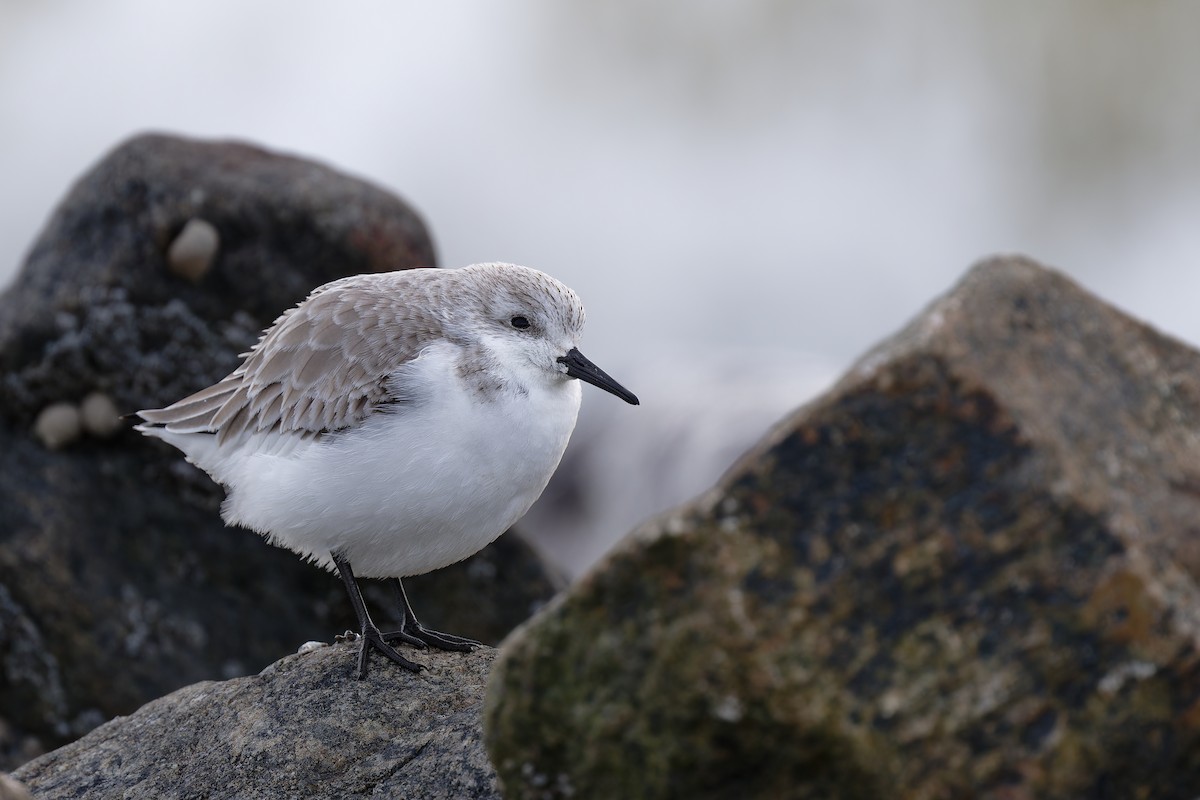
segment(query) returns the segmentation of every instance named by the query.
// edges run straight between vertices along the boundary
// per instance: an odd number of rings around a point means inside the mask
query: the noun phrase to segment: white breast
[[[522,516],[540,495],[561,458],[576,419],[581,393],[578,381],[571,380],[526,387],[526,393],[508,392],[484,398],[462,386],[450,352],[429,352],[418,361],[424,390],[420,401],[370,416],[362,426],[302,443],[282,446],[265,434],[258,442],[246,441],[239,453],[224,454],[219,469],[229,492],[222,514],[226,521],[265,533],[274,544],[287,547],[329,568],[331,549],[342,548],[360,577],[401,577],[424,573],[466,558],[486,546]]]

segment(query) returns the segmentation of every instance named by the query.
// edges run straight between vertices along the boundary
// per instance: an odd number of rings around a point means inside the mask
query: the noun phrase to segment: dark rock
[[[430,264],[434,251],[419,219],[402,201],[370,185],[314,163],[242,145],[145,136],[122,145],[80,181],[53,216],[14,285],[0,297],[0,720],[10,735],[0,737],[0,768],[21,762],[30,751],[31,736],[45,748],[70,740],[109,718],[191,682],[254,672],[308,639],[328,639],[355,620],[339,581],[247,531],[226,529],[219,517],[221,490],[173,449],[125,429],[108,439],[87,436],[52,452],[32,432],[39,411],[60,401],[74,407],[99,391],[124,411],[165,405],[224,376],[272,319],[317,285],[346,274]],[[429,625],[494,643],[554,589],[531,550],[508,536],[489,552],[408,586],[417,613]],[[168,270],[166,249],[182,226],[200,216],[220,232],[221,244],[209,268],[194,284]],[[372,595],[381,618],[391,595]]]
[[[184,798],[412,798],[458,800],[501,797],[482,743],[480,716],[487,674],[495,653],[489,647],[469,654],[436,651],[419,654],[427,669],[417,675],[379,662],[363,682],[351,678],[357,645],[337,645],[283,658],[259,675],[191,685],[144,706],[134,714],[108,722],[81,739],[28,763],[13,774],[40,799],[96,797]]]
[[[1200,354],[1103,304],[1063,277],[1017,257],[983,263],[904,331],[865,358],[832,391],[784,421],[710,492],[695,503],[637,529],[620,549],[506,642],[493,672],[485,717],[487,743],[508,797],[884,797],[1192,797],[1200,787],[1200,370]]]
[[[198,141],[148,134],[128,141],[112,152],[73,187],[35,243],[13,285],[0,298],[0,364],[4,393],[0,416],[19,425],[28,424],[42,407],[58,400],[80,400],[91,390],[105,391],[124,409],[146,408],[150,402],[177,399],[224,376],[236,363],[236,353],[254,343],[262,329],[316,286],[345,275],[435,264],[434,249],[422,222],[407,204],[385,191],[311,161],[279,155],[243,143]],[[220,235],[220,252],[201,280],[194,282],[174,276],[167,265],[170,245],[193,218],[201,218]]]

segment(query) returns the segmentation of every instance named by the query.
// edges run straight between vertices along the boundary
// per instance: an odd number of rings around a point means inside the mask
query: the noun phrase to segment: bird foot
[[[387,643],[386,638],[375,626],[371,625],[363,630],[357,637],[359,641],[359,650],[357,664],[357,677],[360,681],[367,676],[369,654],[372,649],[377,650],[389,659],[405,669],[414,672],[419,672],[424,669],[422,665],[407,659],[397,652],[391,645]]]
[[[482,646],[482,643],[472,639],[439,632],[428,629],[418,623],[414,624],[410,623],[403,626],[398,630],[383,634],[384,641],[389,642],[398,640],[422,649],[429,647],[442,650],[464,652],[472,652],[478,647]]]

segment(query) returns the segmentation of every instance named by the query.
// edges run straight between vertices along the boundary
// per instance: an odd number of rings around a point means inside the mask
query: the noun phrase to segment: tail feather
[[[213,421],[219,411],[237,388],[237,383],[230,381],[224,381],[219,384],[205,389],[164,408],[142,410],[136,413],[146,422],[173,428],[198,428],[204,430],[214,430]]]

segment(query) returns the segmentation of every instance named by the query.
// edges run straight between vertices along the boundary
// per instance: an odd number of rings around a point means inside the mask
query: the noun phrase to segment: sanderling
[[[576,422],[581,396],[579,378],[636,405],[639,400],[576,349],[586,315],[577,294],[553,278],[527,267],[490,262],[454,270],[420,269],[354,276],[325,284],[276,320],[228,377],[165,408],[140,411],[139,431],[170,443],[227,490],[221,514],[227,524],[244,526],[326,568],[339,571],[362,629],[356,675],[365,677],[371,648],[411,671],[421,667],[398,653],[391,641],[467,652],[479,643],[422,627],[413,614],[400,579],[449,565],[480,551],[525,514],[555,471]],[[392,580],[403,620],[398,631],[381,633],[368,614],[355,576]]]

